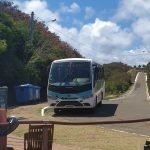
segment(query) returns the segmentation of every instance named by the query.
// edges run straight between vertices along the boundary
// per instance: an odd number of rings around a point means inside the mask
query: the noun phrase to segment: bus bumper
[[[94,103],[92,98],[87,98],[89,99],[84,100],[86,99],[81,100],[83,99],[75,100],[71,100],[73,99],[69,100],[68,99],[66,100],[61,100],[59,99],[55,101],[51,100],[49,100],[49,104],[51,108],[61,108],[59,109],[63,108],[61,109],[66,108],[91,108],[95,107]]]

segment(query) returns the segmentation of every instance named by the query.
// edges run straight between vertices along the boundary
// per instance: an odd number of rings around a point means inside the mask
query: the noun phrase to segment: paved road
[[[133,92],[131,93],[119,102],[119,106],[115,114],[117,117],[122,118],[130,118],[128,119],[132,118],[137,119],[145,117],[150,117],[150,103],[147,99],[146,90],[146,81],[145,74],[143,73],[139,73],[137,80],[137,83],[136,81],[135,86]]]
[[[150,101],[147,100],[146,89],[146,75],[143,73],[139,73],[137,80],[133,88],[132,92],[131,92],[127,95],[119,99],[111,101],[105,100],[104,99],[103,104],[102,106],[97,108],[95,112],[95,113],[80,112],[74,111],[76,112],[64,112],[63,114],[59,115],[53,115],[53,117],[58,118],[56,119],[61,119],[72,121],[94,121],[113,120],[120,120],[135,119],[150,118]],[[142,123],[123,124],[111,125],[101,125],[103,126],[118,130],[124,131],[141,134],[148,135],[150,136],[150,122],[144,122]]]
[[[139,73],[139,75],[135,84],[134,90],[127,96],[121,100],[115,101],[118,105],[117,109],[115,112],[115,117],[118,119],[123,119],[121,120],[128,119],[135,119],[150,118],[150,101],[147,100],[146,87],[146,77],[144,73]],[[106,126],[111,128],[123,131],[131,132],[140,134],[149,135],[150,137],[150,122],[144,122],[142,123],[126,124],[110,125]],[[114,103],[115,102],[110,102],[110,103]]]

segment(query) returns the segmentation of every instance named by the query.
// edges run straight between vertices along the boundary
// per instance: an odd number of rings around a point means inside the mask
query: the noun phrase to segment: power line
[[[54,27],[50,25],[49,26],[59,33],[66,37],[70,39],[74,42],[76,42],[76,40],[74,38],[66,36],[66,35]],[[130,54],[119,54],[116,56],[133,56],[144,55],[144,53],[134,53]],[[84,44],[86,43],[78,42],[79,44],[83,44],[81,45],[89,48],[91,48],[86,45]],[[116,55],[115,53],[114,55]],[[148,53],[147,52],[147,54],[148,54]]]
[[[66,35],[59,30],[57,29],[53,26],[52,27],[49,23],[48,27],[49,26],[55,30],[58,34],[60,34],[70,40],[74,42],[75,43],[76,41],[76,44],[79,44],[83,46],[89,48],[87,49],[92,49],[87,45],[85,45],[85,43],[77,41],[77,40],[70,36]],[[142,53],[138,53],[126,54],[118,54],[116,55],[118,56],[135,56],[144,55],[144,52],[146,51],[142,51]],[[39,19],[43,22],[45,23],[46,22],[42,21],[43,20],[38,17],[38,19]],[[112,54],[110,55],[115,55],[117,54]],[[92,50],[94,51],[93,47]],[[145,53],[148,54],[148,53],[149,52]],[[52,20],[52,22],[53,22],[53,21]],[[150,52],[149,53],[150,55]]]

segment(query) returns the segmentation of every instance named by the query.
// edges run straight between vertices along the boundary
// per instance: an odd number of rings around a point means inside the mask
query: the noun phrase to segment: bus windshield
[[[53,63],[53,65],[52,65],[49,77],[49,82],[51,85],[58,86],[80,86],[85,85],[91,83],[91,72],[90,74],[91,67],[90,62],[62,62],[60,63]]]

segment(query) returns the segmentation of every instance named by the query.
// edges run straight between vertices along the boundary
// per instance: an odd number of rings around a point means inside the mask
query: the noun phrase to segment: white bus
[[[96,63],[91,60],[93,59],[77,58],[71,58],[67,59],[62,59],[53,61],[51,65],[48,82],[47,93],[48,103],[50,107],[54,108],[54,112],[57,113],[62,109],[83,108],[91,109],[95,108],[98,104],[102,104],[102,99],[104,98],[105,92],[104,70],[103,66]]]

